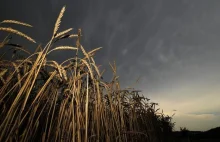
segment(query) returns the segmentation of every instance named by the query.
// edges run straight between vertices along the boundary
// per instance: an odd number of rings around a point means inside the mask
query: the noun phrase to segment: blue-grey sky
[[[95,0],[91,1],[87,0],[22,0],[18,1],[8,0],[0,0],[0,21],[7,19],[11,19],[18,20],[32,24],[34,29],[24,29],[26,33],[33,37],[39,43],[46,43],[50,38],[53,30],[53,26],[60,11],[62,6],[66,5],[66,11],[60,28],[64,30],[72,26],[75,30],[82,27],[83,33],[83,44],[87,51],[99,47],[103,47],[102,51],[98,51],[95,58],[98,64],[102,64],[104,68],[108,69],[106,73],[106,79],[110,79],[110,69],[107,67],[109,62],[115,60],[118,67],[118,72],[122,86],[125,87],[132,85],[140,77],[139,82],[133,86],[138,89],[143,90],[143,94],[153,101],[158,102],[166,114],[173,114],[172,110],[177,110],[174,119],[177,131],[181,127],[186,127],[191,130],[206,130],[215,127],[220,126],[220,30],[220,0],[214,0],[137,0]],[[68,52],[62,53],[54,52],[53,57],[61,60],[72,54]],[[66,43],[71,44],[71,42]]]

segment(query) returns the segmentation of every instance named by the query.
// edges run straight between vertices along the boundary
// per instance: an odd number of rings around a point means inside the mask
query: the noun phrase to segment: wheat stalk
[[[73,28],[70,28],[66,30],[56,34],[55,38],[56,38],[65,34],[73,30]]]
[[[19,69],[17,65],[13,62],[12,63],[12,64],[14,67],[17,73],[17,74],[18,81],[22,80],[21,79],[21,77]],[[19,82],[19,86],[21,87],[21,83]]]
[[[31,60],[16,60],[16,62],[21,62],[21,64],[25,63],[29,63],[31,66],[33,64]]]
[[[22,48],[18,47],[12,47],[18,50],[20,50],[30,55],[31,53],[28,51]]]
[[[65,80],[69,79],[67,77],[66,69],[65,71],[64,67],[60,66],[62,74]]]
[[[86,57],[89,61],[89,56],[81,44],[80,47],[83,53]]]
[[[80,60],[86,65],[88,69],[92,79],[94,78],[93,73],[91,68],[87,62],[86,60],[82,59]]]
[[[4,78],[0,76],[0,80],[1,80],[4,85],[5,83],[5,82]]]
[[[91,59],[93,63],[91,63],[94,67],[99,77],[101,77],[101,75],[97,66],[96,65],[95,61],[92,56]]]
[[[79,37],[78,36],[77,34],[72,34],[68,36],[70,37],[69,38]]]
[[[0,48],[1,48],[6,44],[10,41],[9,40],[8,38],[10,34],[0,43]]]
[[[4,31],[16,34],[21,36],[34,43],[36,43],[35,40],[23,33],[19,31],[9,27],[5,28],[4,27],[0,27],[0,31]]]
[[[59,15],[55,24],[53,35],[54,36],[55,36],[59,28],[61,21],[62,18],[65,11],[65,5],[61,10],[60,14]]]
[[[52,51],[61,50],[77,50],[77,48],[76,47],[66,46],[60,46],[58,47],[57,47],[49,51],[47,54],[51,53]]]
[[[34,27],[32,25],[22,22],[14,20],[4,20],[0,23],[9,23],[21,25],[29,27]]]
[[[56,67],[59,73],[60,77],[62,77],[62,67],[55,61],[49,61],[47,62],[52,62]]]
[[[5,69],[0,72],[0,77],[3,77],[8,70],[9,69]]]
[[[100,48],[93,49],[93,50],[88,52],[89,55],[93,55],[95,51],[96,52],[98,50],[99,50],[103,47],[98,47]]]

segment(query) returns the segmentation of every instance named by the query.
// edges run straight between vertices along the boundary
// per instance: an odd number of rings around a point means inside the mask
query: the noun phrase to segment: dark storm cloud
[[[61,29],[72,27],[76,29],[80,27],[83,29],[84,39],[83,44],[87,50],[102,46],[103,48],[97,55],[97,59],[99,63],[105,65],[104,68],[106,68],[109,61],[113,61],[115,60],[118,66],[118,71],[122,81],[128,83],[127,85],[136,79],[140,76],[147,75],[147,76],[157,68],[161,69],[167,58],[162,54],[155,56],[155,45],[146,46],[159,31],[162,23],[167,17],[176,18],[181,17],[187,7],[187,4],[181,1],[169,0],[165,2],[160,0],[156,1],[151,0],[149,1],[141,0],[137,2],[125,0],[119,1],[118,0],[108,1],[99,0],[91,2],[92,1],[69,1],[65,0],[61,1],[57,0],[44,1],[46,0],[32,1],[24,0],[22,1],[15,1],[13,6],[11,5],[12,1],[2,1],[4,6],[1,10],[1,14],[5,11],[9,12],[3,15],[1,19],[15,19],[31,23],[34,27],[34,33],[30,34],[39,42],[46,43],[51,35],[56,18],[62,6],[67,4],[67,9],[61,24]],[[58,53],[54,53],[54,57],[59,56],[59,61],[64,59],[61,55],[61,58]],[[170,52],[163,49],[159,49],[159,52]],[[157,38],[155,42],[159,42]],[[122,73],[126,70],[126,74]],[[151,65],[150,67],[145,65]],[[107,72],[108,75],[111,72]]]
[[[103,1],[99,2],[99,6],[91,5],[89,11],[98,10],[93,12],[88,13],[87,17],[83,24],[84,29],[85,33],[85,39],[87,44],[91,47],[103,46],[104,48],[99,55],[97,53],[97,57],[103,61],[102,64],[106,64],[109,60],[110,61],[116,60],[118,67],[119,74],[123,82],[129,84],[137,79],[139,75],[148,74],[150,73],[152,68],[147,69],[146,66],[140,65],[140,62],[153,62],[152,66],[157,66],[162,64],[153,54],[155,47],[151,46],[146,47],[147,42],[151,40],[151,38],[155,36],[160,28],[162,22],[166,17],[167,15],[173,17],[177,17],[182,15],[187,5],[179,3],[175,1],[166,1],[166,3],[162,1],[141,1],[137,2],[131,1],[121,2],[111,1],[110,3]],[[139,62],[139,57],[145,58],[144,60]],[[169,8],[172,4],[176,6],[171,9]],[[126,75],[124,72],[126,69]]]

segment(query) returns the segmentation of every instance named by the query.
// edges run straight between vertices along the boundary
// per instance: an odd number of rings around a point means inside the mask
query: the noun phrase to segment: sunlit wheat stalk
[[[34,43],[36,43],[35,40],[23,33],[19,31],[9,27],[5,28],[4,27],[0,27],[0,31],[4,31],[16,34],[25,38],[30,41]]]
[[[55,24],[54,31],[53,32],[53,36],[55,36],[59,28],[61,21],[62,18],[65,11],[65,5],[61,10],[60,14],[59,15]]]
[[[3,20],[0,24],[3,23],[16,24],[25,26],[30,27],[34,27],[32,25],[22,22],[14,20]]]

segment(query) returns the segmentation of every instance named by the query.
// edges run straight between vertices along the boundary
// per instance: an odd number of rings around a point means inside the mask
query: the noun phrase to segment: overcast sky
[[[173,114],[172,110],[177,110],[174,119],[177,131],[181,127],[186,127],[191,130],[206,130],[215,127],[220,126],[220,30],[220,0],[107,0],[31,0],[0,0],[0,21],[7,19],[17,20],[29,23],[33,25],[33,29],[24,30],[39,43],[45,44],[50,38],[52,34],[54,24],[62,6],[66,5],[66,10],[61,25],[61,29],[66,29],[71,27],[75,29],[82,28],[83,32],[83,44],[87,51],[99,47],[103,47],[103,50],[97,52],[95,59],[98,64],[102,64],[104,68],[108,69],[106,73],[106,79],[110,79],[108,63],[115,60],[118,68],[118,73],[122,86],[125,87],[132,85],[140,77],[139,83],[134,85],[134,87],[143,91],[143,94],[153,101],[158,102],[161,108],[168,114]],[[54,52],[53,57],[63,61],[68,55],[71,56],[71,52],[62,53]],[[72,44],[68,41],[66,45]]]

